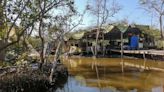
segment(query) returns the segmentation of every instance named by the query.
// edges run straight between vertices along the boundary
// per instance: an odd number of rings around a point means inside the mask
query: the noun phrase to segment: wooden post
[[[124,73],[124,61],[125,60],[121,59],[122,67],[121,66],[122,70],[122,73]]]
[[[123,32],[121,32],[121,58],[123,58]]]
[[[146,59],[145,52],[143,52],[143,58],[145,62]]]
[[[121,32],[121,55],[122,67],[122,73],[124,73],[124,67],[123,54],[123,32]]]
[[[103,48],[103,55],[104,57],[106,53],[105,49],[106,51],[106,49],[104,45],[104,39],[105,41],[104,37],[104,33],[102,33],[103,38],[103,42],[102,46]]]
[[[88,55],[88,49],[87,51],[88,45],[88,40],[86,35],[86,51]]]
[[[143,52],[144,64],[144,69],[146,69],[146,59],[145,52]]]

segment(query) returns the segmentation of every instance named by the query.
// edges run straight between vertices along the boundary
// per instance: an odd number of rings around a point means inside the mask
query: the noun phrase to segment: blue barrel
[[[139,37],[135,35],[134,34],[131,38],[130,43],[130,47],[133,51],[133,49],[138,49],[139,43]]]

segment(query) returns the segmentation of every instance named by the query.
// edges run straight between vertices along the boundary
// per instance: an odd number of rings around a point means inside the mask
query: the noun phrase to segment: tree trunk
[[[2,32],[4,28],[4,13],[3,9],[5,8],[3,8],[4,6],[2,1],[4,0],[1,0],[0,1],[0,34],[3,34],[3,32]],[[1,50],[0,51],[0,61],[4,61],[5,57],[5,50],[3,49]],[[1,49],[4,45],[5,47],[5,39],[4,41],[3,37],[0,37],[0,39],[3,39],[1,40],[0,41],[0,47]],[[4,2],[5,2],[6,1],[4,1]]]
[[[41,69],[44,62],[44,39],[41,39],[41,44],[42,42],[41,46],[40,59],[40,64],[39,68]]]
[[[49,78],[50,83],[54,82],[53,81],[53,77],[55,70],[56,65],[57,67],[57,60],[59,59],[60,53],[60,49],[62,42],[63,41],[59,41],[58,46],[57,46],[55,54],[54,59],[53,65],[51,71]]]
[[[25,39],[25,44],[26,42],[27,46],[30,50],[32,54],[37,54],[35,55],[39,56],[39,54],[35,48],[28,42],[29,41]]]
[[[97,18],[97,28],[98,26],[97,31],[96,37],[95,50],[94,57],[97,57],[97,49],[98,41],[100,30],[100,22],[99,24],[100,20],[100,13],[99,15],[100,9],[100,2],[101,1],[97,0],[97,11],[98,11],[97,15],[98,13]]]
[[[5,50],[1,50],[3,51],[0,51],[0,62],[3,61],[4,61],[5,57]],[[3,40],[0,40],[0,47],[4,45],[5,45],[5,44]]]
[[[4,25],[3,20],[3,9],[2,0],[0,0],[0,35],[1,33]],[[5,53],[3,49],[1,52],[0,50],[0,61],[3,61],[5,56]],[[4,43],[4,41],[2,40],[0,40],[0,48],[3,47]]]
[[[47,61],[47,56],[49,56],[49,53],[47,53],[48,47],[48,42],[45,41],[44,44],[43,57],[44,55],[44,63],[48,62]],[[48,52],[49,52],[49,51],[48,50]]]
[[[159,18],[160,26],[161,38],[164,39],[163,32],[163,25],[162,16],[161,14]]]
[[[43,31],[42,27],[42,23],[43,23],[42,19],[40,19],[39,30],[39,36],[41,40],[41,45],[40,58],[40,64],[39,69],[41,69],[44,62],[44,42],[45,44],[44,39],[42,32]]]
[[[3,9],[2,0],[0,0],[0,30],[3,30],[1,29],[3,26]]]
[[[98,50],[97,52],[98,46],[97,47],[98,43],[99,33],[100,31],[98,27],[97,31],[96,40],[95,46],[95,50],[94,57],[97,57]]]

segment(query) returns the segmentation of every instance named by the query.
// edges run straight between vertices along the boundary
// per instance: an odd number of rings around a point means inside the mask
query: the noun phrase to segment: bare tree
[[[144,10],[148,11],[148,12],[157,14],[157,16],[159,20],[160,30],[161,34],[161,38],[164,39],[163,27],[163,23],[164,9],[164,0],[140,0],[140,3]]]
[[[97,18],[97,28],[96,41],[94,53],[95,58],[97,55],[97,50],[98,40],[100,32],[100,29],[102,26],[104,24],[108,21],[109,17],[113,17],[117,12],[118,14],[118,12],[121,8],[121,7],[115,0],[109,1],[111,0],[95,0],[97,1],[93,0],[95,1],[91,2],[93,5],[89,5],[89,8],[91,12],[91,14],[95,15]]]
[[[82,23],[84,14],[85,14],[87,9],[86,8],[82,14],[78,13],[79,12],[75,10],[74,7],[70,6],[69,9],[63,8],[62,9],[63,14],[62,14],[58,16],[56,16],[54,21],[56,22],[54,24],[55,28],[54,26],[55,30],[57,27],[57,31],[54,32],[57,39],[55,41],[56,45],[56,49],[54,57],[53,66],[51,70],[51,73],[49,77],[50,82],[54,81],[53,80],[53,76],[55,69],[55,68],[57,65],[57,60],[59,60],[61,55],[61,49],[64,45],[64,37],[74,30],[75,29]]]

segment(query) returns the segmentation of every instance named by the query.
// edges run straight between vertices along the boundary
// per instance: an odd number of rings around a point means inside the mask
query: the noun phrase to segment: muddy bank
[[[5,74],[1,75],[0,78],[0,92],[53,92],[58,88],[62,88],[67,81],[68,76],[67,71],[67,69],[61,64],[56,67],[53,78],[53,83],[50,83],[49,80],[49,76],[50,72],[49,72],[51,68],[51,65],[44,66],[43,70],[41,72],[39,69],[35,69],[28,67],[23,67],[15,69],[11,69],[12,70],[15,70],[11,72],[9,72],[10,69],[9,69],[7,69],[7,74],[6,71],[1,69],[1,73],[4,73],[5,71]]]

